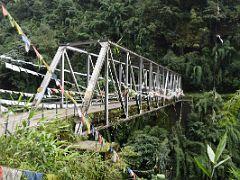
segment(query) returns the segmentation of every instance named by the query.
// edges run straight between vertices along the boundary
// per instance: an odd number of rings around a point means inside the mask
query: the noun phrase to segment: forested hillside
[[[11,0],[3,2],[9,12],[21,26],[23,30],[47,61],[50,63],[59,45],[64,43],[102,39],[108,39],[115,42],[174,70],[183,76],[183,92],[203,92],[190,100],[184,99],[170,99],[166,101],[173,104],[153,112],[149,105],[149,114],[142,113],[140,118],[130,118],[120,122],[115,113],[121,113],[118,108],[111,114],[114,125],[94,134],[94,126],[106,121],[103,111],[86,115],[77,109],[79,117],[68,119],[56,118],[53,122],[43,115],[36,128],[30,128],[26,121],[13,133],[7,132],[9,116],[14,112],[29,111],[28,107],[8,106],[9,112],[0,115],[4,117],[5,135],[0,136],[0,165],[13,168],[41,172],[47,175],[55,175],[60,179],[85,179],[89,180],[128,179],[150,179],[203,180],[240,179],[240,91],[235,91],[240,89],[240,55],[238,51],[240,47],[240,0]],[[11,26],[7,17],[0,16],[0,55],[4,54],[17,59],[39,63],[32,48],[27,54],[20,37]],[[23,73],[11,72],[5,69],[4,64],[0,64],[0,88],[36,93],[36,89],[39,85],[42,79],[37,80]],[[90,140],[104,148],[103,144],[108,145],[107,152],[86,152],[78,149],[75,145],[85,140]],[[88,122],[88,136],[80,136],[73,131],[78,120]],[[176,101],[186,100],[188,106],[181,105],[178,116]],[[109,143],[115,142],[118,147],[114,152]],[[79,62],[71,64],[76,68],[83,68]],[[31,108],[28,121],[34,114],[36,109]],[[223,93],[235,92],[234,94],[221,96],[218,92]],[[111,155],[116,151],[115,158],[110,160]],[[165,95],[161,105],[165,104]],[[60,88],[63,95],[65,90]],[[128,110],[135,111],[134,107]]]
[[[16,0],[4,2],[7,8],[21,25],[24,31],[37,46],[46,59],[50,62],[54,55],[57,47],[61,43],[87,40],[94,39],[108,39],[117,42],[126,47],[171,68],[184,75],[183,83],[185,91],[192,91],[211,90],[215,80],[217,91],[232,92],[239,88],[240,84],[239,78],[240,66],[239,55],[238,51],[240,44],[239,20],[240,2],[236,0],[136,0],[43,0],[39,1],[33,0]],[[0,37],[0,50],[1,54],[8,53],[15,57],[21,57],[24,55],[26,59],[34,60],[34,53],[22,54],[24,48],[19,37],[11,27],[7,19],[1,16]],[[6,77],[2,76],[2,80],[14,83],[11,76]],[[216,36],[220,34],[220,38]]]

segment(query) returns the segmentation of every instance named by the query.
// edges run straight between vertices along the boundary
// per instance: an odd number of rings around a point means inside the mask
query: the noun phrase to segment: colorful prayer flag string
[[[25,34],[22,34],[22,39],[25,45],[25,48],[26,52],[29,52],[31,44],[30,41]]]

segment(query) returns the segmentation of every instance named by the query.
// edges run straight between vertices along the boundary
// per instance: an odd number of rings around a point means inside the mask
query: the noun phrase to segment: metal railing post
[[[42,120],[44,117],[44,106],[42,102]]]
[[[56,119],[58,116],[58,104],[56,102]]]
[[[109,68],[108,70],[109,64],[108,66],[109,62],[109,52],[107,52],[107,54],[105,62],[105,117],[107,127],[109,124],[109,113],[108,104],[109,98],[108,100],[109,93],[108,95],[109,91],[109,84],[108,80],[109,76]]]
[[[9,119],[9,115],[8,113],[7,118],[5,125],[5,135],[7,135],[8,127]]]

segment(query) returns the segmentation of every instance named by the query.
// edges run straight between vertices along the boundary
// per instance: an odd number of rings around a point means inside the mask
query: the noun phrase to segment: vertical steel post
[[[159,103],[160,97],[159,98],[160,90],[160,68],[158,65],[157,69],[156,82],[156,87],[155,92],[157,92],[157,98],[156,96],[157,100],[157,107],[159,107]]]
[[[174,74],[173,83],[173,90],[175,94],[176,91],[176,74]]]
[[[157,73],[156,84],[157,90],[159,93],[160,87],[160,68],[158,65],[157,69]]]
[[[58,106],[56,102],[56,119],[58,116]]]
[[[153,72],[152,62],[150,62],[149,73],[149,92],[152,92],[153,88],[152,89],[153,85],[153,75],[152,70]]]
[[[66,110],[65,108],[66,112],[65,110],[66,120],[68,115],[68,114],[67,110],[68,112],[68,99],[66,99]]]
[[[62,61],[61,68],[61,85],[64,90],[64,72],[65,66],[64,68],[65,58],[64,53],[62,54],[62,58],[61,63]],[[61,108],[63,108],[64,102],[64,94],[61,94]]]
[[[133,79],[131,75],[130,76],[130,89],[133,89],[133,81],[132,83]]]
[[[87,62],[87,68],[86,66],[87,70],[87,85],[86,88],[89,84],[90,76],[90,63],[91,57],[92,56],[88,55]]]
[[[173,78],[173,73],[171,72],[169,84],[169,88],[172,92],[172,88],[173,82],[172,84]]]
[[[161,87],[163,90],[165,86],[165,69],[163,69],[163,74]]]
[[[163,103],[165,104],[166,92],[168,84],[168,81],[169,71],[167,71],[166,80],[165,81],[164,94],[164,99]]]
[[[107,53],[105,63],[105,117],[107,127],[109,124],[109,115],[108,102],[109,98],[108,100],[109,83],[108,81],[109,75],[109,67],[108,69],[109,65],[109,51],[107,51]]]
[[[179,82],[179,87],[182,91],[182,79],[180,75]]]
[[[7,115],[7,119],[5,125],[5,132],[4,132],[6,136],[8,131],[9,115],[9,112]],[[30,123],[29,122],[29,124],[30,124]]]
[[[42,102],[42,120],[44,117],[44,104]]]
[[[149,86],[149,92],[152,96],[153,84],[153,75],[152,70],[153,72],[152,62],[150,62],[149,67],[150,65],[149,70],[149,74],[148,78]],[[149,107],[147,108],[151,109],[151,101],[152,99],[150,95],[148,95],[148,105]]]
[[[119,84],[121,90],[122,80],[122,64],[120,62],[119,67]]]
[[[176,90],[180,87],[178,86],[179,84],[179,75],[177,75],[176,84],[176,88],[175,86]]]
[[[74,102],[74,118],[76,115],[76,104]]]
[[[129,75],[128,77],[129,73],[128,75],[129,71],[128,73],[129,59],[129,52],[127,52],[126,65],[125,63],[126,68],[125,66],[125,73],[126,71],[125,76],[125,86],[127,87],[127,91],[129,91],[128,81]],[[128,99],[129,95],[127,92],[125,95],[125,104],[126,114],[126,118],[128,118]]]
[[[143,73],[143,60],[144,59],[140,58],[139,71],[139,83],[138,81],[139,87],[139,102],[140,106],[139,111],[140,109],[139,113],[141,113],[142,109],[142,87]]]

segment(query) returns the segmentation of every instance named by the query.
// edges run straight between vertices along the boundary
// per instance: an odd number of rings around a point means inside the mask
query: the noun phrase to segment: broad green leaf
[[[223,137],[221,139],[218,145],[216,150],[215,157],[214,161],[217,162],[223,151],[225,149],[227,137],[227,133],[225,133]]]
[[[214,168],[216,168],[231,158],[229,155],[227,158],[221,161],[215,165],[214,164]]]
[[[207,146],[207,152],[208,156],[211,161],[211,162],[215,164],[216,163],[214,159],[215,159],[215,154],[211,147],[208,145]]]
[[[209,177],[211,177],[211,173],[209,171],[198,159],[194,157],[194,160],[198,167]]]

